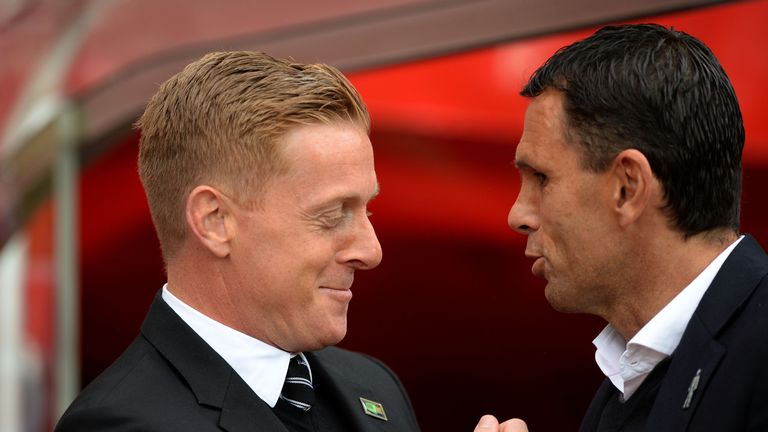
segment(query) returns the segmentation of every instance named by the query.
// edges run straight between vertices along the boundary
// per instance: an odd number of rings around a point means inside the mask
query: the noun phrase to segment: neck
[[[197,251],[192,248],[182,248],[174,259],[168,261],[167,270],[168,289],[179,299],[188,305],[212,319],[230,327],[240,330],[236,324],[230,321],[233,314],[231,313],[232,305],[223,283],[219,269],[211,259],[205,256],[205,251]]]
[[[737,234],[731,231],[719,231],[699,234],[686,239],[679,232],[671,232],[667,235],[647,236],[638,242],[638,247],[634,249],[633,264],[628,271],[632,277],[624,278],[628,282],[611,311],[603,317],[628,341],[677,295],[684,289],[722,252],[737,239]]]

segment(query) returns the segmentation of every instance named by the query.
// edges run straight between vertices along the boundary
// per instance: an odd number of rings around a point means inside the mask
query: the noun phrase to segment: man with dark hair
[[[536,71],[521,93],[531,99],[515,161],[522,178],[520,193],[508,216],[509,226],[528,237],[525,255],[534,259],[532,273],[547,280],[545,296],[558,311],[588,313],[603,317],[609,324],[595,340],[596,362],[606,376],[583,420],[581,431],[767,431],[768,423],[768,257],[752,236],[738,234],[742,150],[745,136],[738,101],[729,80],[713,53],[698,39],[679,31],[650,24],[605,27],[586,39],[561,49]],[[476,430],[527,431],[519,419],[499,425],[492,416],[484,416]]]
[[[206,55],[166,81],[151,100],[138,123],[142,133],[139,152],[139,172],[165,260],[168,282],[157,295],[138,336],[123,355],[80,394],[57,424],[56,431],[263,431],[267,432],[368,431],[419,431],[408,397],[392,371],[369,357],[332,347],[345,336],[354,272],[378,266],[382,252],[366,207],[379,191],[369,134],[369,114],[357,91],[339,71],[329,65],[296,63],[253,52],[222,52]]]

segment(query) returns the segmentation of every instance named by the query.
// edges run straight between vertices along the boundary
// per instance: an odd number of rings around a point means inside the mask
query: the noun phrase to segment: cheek
[[[584,248],[593,242],[594,237],[589,226],[589,215],[582,214],[581,210],[576,208],[574,203],[564,203],[553,205],[542,212],[541,225],[538,235],[546,253],[551,260],[566,261],[575,261],[583,254]]]
[[[308,244],[302,248],[302,255],[293,255],[293,275],[289,277],[296,278],[296,285],[299,285],[303,291],[310,292],[314,292],[316,288],[334,276],[334,269],[338,268],[336,261],[336,255],[331,245],[326,242],[322,244],[315,243],[311,245]]]
[[[336,255],[339,248],[337,239],[322,239],[322,241],[317,241],[312,244],[307,244],[305,247],[305,260],[306,266],[310,271],[319,272],[326,271],[336,260]]]
[[[540,233],[547,239],[556,245],[563,241],[567,241],[568,237],[573,234],[575,226],[575,216],[569,204],[553,202],[551,203],[542,203],[541,210],[541,220]]]

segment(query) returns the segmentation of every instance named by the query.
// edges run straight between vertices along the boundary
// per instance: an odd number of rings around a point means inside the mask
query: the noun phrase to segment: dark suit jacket
[[[230,366],[172,311],[158,294],[154,301],[138,336],[118,360],[90,384],[77,398],[62,417],[56,427],[56,432],[119,431],[281,431],[287,431],[268,405],[260,399]],[[333,386],[330,393],[335,396],[334,407],[357,431],[406,432],[419,430],[412,408],[405,392],[395,375],[383,364],[365,356],[336,348],[306,354],[314,373]],[[384,421],[364,414],[359,397],[382,403],[389,421]]]
[[[748,234],[732,252],[714,279],[691,319],[675,352],[648,418],[645,430],[650,432],[677,431],[768,431],[768,257],[755,240]],[[601,411],[608,398],[616,394],[607,378],[601,386],[591,404],[582,423],[581,431],[595,431]],[[694,377],[700,369],[700,378],[688,408],[683,407]]]

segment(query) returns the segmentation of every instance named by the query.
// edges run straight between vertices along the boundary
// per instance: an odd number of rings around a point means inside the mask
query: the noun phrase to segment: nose
[[[355,229],[353,236],[348,246],[340,255],[341,261],[349,265],[355,269],[365,270],[375,268],[381,262],[382,256],[382,249],[372,224],[367,216],[361,218]]]
[[[526,193],[525,189],[522,188],[515,202],[509,211],[507,223],[510,228],[521,234],[527,235],[537,230],[539,226],[538,205],[530,194]]]

